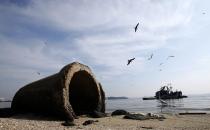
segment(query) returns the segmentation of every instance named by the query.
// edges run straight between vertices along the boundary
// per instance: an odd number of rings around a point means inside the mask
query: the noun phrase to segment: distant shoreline
[[[7,98],[0,98],[0,102],[12,102],[12,100]]]
[[[6,100],[8,101],[0,101],[1,102],[13,102],[10,100]]]
[[[106,97],[107,100],[111,100],[124,99],[128,99],[128,97],[123,96],[121,97]]]

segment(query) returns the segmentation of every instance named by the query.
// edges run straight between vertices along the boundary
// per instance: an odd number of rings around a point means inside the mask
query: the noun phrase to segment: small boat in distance
[[[146,100],[153,100],[157,98],[154,96],[152,97],[144,97],[141,99]]]
[[[187,96],[183,95],[182,96],[182,91],[179,91],[175,90],[177,91],[172,91],[172,87],[170,83],[169,85],[164,86],[160,88],[160,90],[156,92],[154,97],[143,97],[143,100],[149,100],[160,99],[164,99],[162,100],[167,99],[176,99],[187,98]]]
[[[156,92],[155,97],[158,99],[174,99],[187,98],[187,96],[183,95],[182,96],[182,91],[179,91],[175,90],[177,91],[172,91],[172,86],[168,87],[170,86],[164,86],[162,87],[161,87],[159,91]]]

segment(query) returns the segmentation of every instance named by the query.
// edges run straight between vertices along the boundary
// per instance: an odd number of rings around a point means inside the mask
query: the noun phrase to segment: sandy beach
[[[75,121],[76,126],[63,126],[62,124],[64,121],[55,120],[44,117],[36,116],[29,114],[27,115],[19,115],[8,118],[0,118],[0,129],[3,130],[73,130],[77,129],[86,130],[143,130],[147,129],[160,130],[210,130],[210,114],[202,115],[164,115],[166,119],[162,121],[155,119],[145,120],[141,121],[137,120],[123,119],[123,116],[119,116],[100,118],[91,118],[84,116],[80,116],[78,120],[77,118]],[[85,126],[81,125],[87,120],[97,120],[99,121],[92,124]]]

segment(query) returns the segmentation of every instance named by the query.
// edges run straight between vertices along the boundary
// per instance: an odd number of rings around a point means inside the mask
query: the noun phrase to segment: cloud
[[[169,44],[167,39],[177,36],[176,31],[187,26],[190,22],[192,15],[192,9],[191,0],[184,1],[180,0],[174,1],[161,0],[157,2],[152,0],[118,0],[114,1],[108,0],[107,1],[97,0],[90,1],[84,0],[31,0],[30,2],[22,4],[14,3],[8,3],[0,5],[0,14],[2,17],[0,21],[0,61],[2,64],[0,65],[1,77],[3,77],[5,73],[17,75],[24,73],[28,74],[20,77],[26,81],[33,80],[40,77],[33,75],[29,80],[28,78],[32,71],[40,70],[46,74],[56,72],[63,66],[68,63],[76,60],[81,62],[90,66],[99,77],[103,77],[103,81],[110,80],[118,77],[122,75],[132,76],[134,72],[142,72],[145,68],[145,63],[148,54]],[[135,63],[128,67],[126,65],[127,59],[135,57]],[[140,23],[139,30],[135,34],[133,28],[138,22]],[[47,41],[47,46],[43,43]]]
[[[23,41],[13,41],[11,38],[11,41],[8,37],[5,41],[2,36],[1,39],[1,46],[0,50],[1,52],[0,59],[1,63],[27,67],[36,68],[50,69],[54,69],[60,66],[55,60],[48,56],[48,54],[45,54],[45,50],[48,48],[42,43],[43,42],[36,39],[28,39]],[[23,42],[24,42],[28,43],[28,45],[24,44]],[[21,44],[20,44],[21,42],[23,43]]]
[[[8,98],[8,92],[5,92],[11,90],[10,94],[14,94],[17,90],[19,88],[23,86],[28,83],[50,75],[59,72],[62,67],[70,62],[73,62],[73,57],[77,54],[73,51],[69,51],[71,47],[71,46],[66,45],[64,48],[63,46],[46,43],[41,39],[26,38],[24,39],[16,39],[0,35],[0,47],[1,45],[0,52],[0,81],[1,79],[0,85],[0,89],[3,89],[0,93],[0,95],[6,95]]]
[[[126,0],[118,0],[114,1],[108,0],[107,1],[97,0],[90,1],[82,0],[75,1],[69,0],[48,0],[44,1],[40,0],[32,0],[29,5],[24,6],[26,7],[12,5],[8,7],[3,6],[2,4],[1,9],[4,11],[9,11],[7,13],[14,16],[22,16],[22,20],[26,22],[31,22],[37,24],[43,25],[65,30],[71,30],[84,31],[88,29],[88,31],[93,30],[103,31],[109,29],[120,27],[124,28],[133,26],[139,21],[144,28],[153,29],[159,29],[164,27],[168,28],[185,24],[189,22],[191,16],[190,11],[192,5],[190,0],[184,1],[179,0],[173,2],[169,2],[165,0],[161,0],[161,2],[154,2],[141,0],[141,1],[136,0],[132,1]]]

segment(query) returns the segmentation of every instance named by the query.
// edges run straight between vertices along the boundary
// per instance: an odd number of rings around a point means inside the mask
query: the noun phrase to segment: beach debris
[[[67,120],[63,123],[61,124],[64,126],[75,126],[75,123],[72,121]]]
[[[153,127],[150,127],[142,126],[139,128],[149,129],[153,129]]]
[[[114,110],[116,111],[112,112],[111,116],[124,115],[128,114],[130,113],[125,110],[120,109],[118,110]]]
[[[134,114],[128,113],[130,114],[127,114],[122,118],[126,119],[141,120],[156,119],[167,119],[162,115],[154,114],[150,113],[144,114],[137,113],[139,114]]]
[[[84,126],[92,124],[95,122],[100,122],[97,120],[88,120],[83,123]]]
[[[148,59],[149,60],[151,60],[152,59],[154,54],[152,53]]]
[[[179,115],[203,115],[208,113],[202,112],[186,112],[184,113],[179,113]]]
[[[128,65],[136,58],[131,58],[133,59],[128,59],[128,61],[127,65]]]
[[[137,23],[137,24],[134,29],[135,29],[135,33],[138,29],[139,23]]]
[[[127,119],[140,120],[144,120],[148,119],[145,115],[141,114],[129,114],[131,113],[127,114],[122,118]]]
[[[161,120],[162,119],[167,119],[162,115],[150,113],[147,113],[146,116],[151,119],[157,119]]]
[[[94,111],[105,113],[105,94],[100,83],[96,79],[90,68],[87,66],[78,62],[74,62],[65,66],[57,73],[50,76],[31,83],[25,86],[18,90],[13,99],[11,107],[14,112],[18,114],[19,113],[27,113],[27,112],[40,114],[45,113],[50,116],[54,116],[60,119],[68,120],[73,121],[77,117],[76,115],[84,114],[88,114]]]

